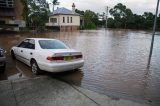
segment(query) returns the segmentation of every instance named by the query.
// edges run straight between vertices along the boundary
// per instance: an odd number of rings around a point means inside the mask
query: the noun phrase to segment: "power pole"
[[[108,15],[109,7],[107,5],[105,9],[106,11],[106,27],[107,29],[107,25]]]
[[[154,22],[153,31],[151,43],[150,50],[150,52],[148,61],[147,68],[151,67],[150,66],[150,65],[152,54],[154,41],[155,33],[156,29],[157,17],[159,5],[160,0],[157,0],[157,4],[155,17]]]

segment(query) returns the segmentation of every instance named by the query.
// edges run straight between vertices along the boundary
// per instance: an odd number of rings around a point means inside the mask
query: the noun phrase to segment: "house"
[[[1,30],[14,31],[19,31],[19,28],[25,27],[26,26],[22,16],[23,5],[22,5],[20,0],[0,0],[0,32]]]
[[[46,23],[46,27],[52,29],[57,29],[61,31],[70,31],[79,30],[80,24],[80,16],[79,14],[75,12],[75,4],[73,3],[72,7],[72,11],[65,8],[58,8],[54,11],[52,12],[54,13],[49,14],[49,23]]]

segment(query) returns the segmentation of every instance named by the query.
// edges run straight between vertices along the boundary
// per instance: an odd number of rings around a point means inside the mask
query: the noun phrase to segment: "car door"
[[[24,62],[26,61],[25,55],[24,55],[26,50],[25,50],[28,44],[28,39],[27,39],[23,41],[18,45],[16,52],[16,58],[21,61]]]
[[[30,39],[29,38],[28,43],[25,50],[24,51],[23,57],[25,57],[25,63],[30,66],[30,62],[31,58],[34,58],[35,44],[35,40],[34,39]]]

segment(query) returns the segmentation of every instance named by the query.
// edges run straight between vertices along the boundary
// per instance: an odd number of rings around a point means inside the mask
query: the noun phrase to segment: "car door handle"
[[[23,52],[23,50],[20,51]]]
[[[34,54],[32,53],[31,51],[30,55]]]

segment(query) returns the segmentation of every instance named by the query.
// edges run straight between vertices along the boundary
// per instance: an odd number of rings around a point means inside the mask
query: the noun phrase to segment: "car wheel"
[[[11,52],[11,56],[13,60],[16,59],[13,49]]]
[[[36,61],[34,59],[31,63],[31,67],[33,74],[37,75],[40,74],[40,70],[38,66]]]

